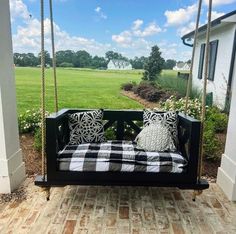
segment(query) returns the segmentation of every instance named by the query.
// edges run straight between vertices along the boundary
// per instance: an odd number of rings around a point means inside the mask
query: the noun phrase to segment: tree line
[[[56,52],[56,63],[57,67],[66,67],[87,68],[102,69],[106,69],[108,64],[110,60],[117,59],[125,60],[130,62],[134,70],[135,69],[144,69],[145,65],[148,61],[148,57],[143,56],[139,57],[135,56],[132,60],[126,57],[119,53],[112,51],[107,51],[104,57],[98,56],[94,56],[90,55],[87,51],[83,50],[76,51],[70,50],[62,50]],[[40,66],[41,62],[41,52],[37,55],[30,53],[14,53],[14,62],[16,66],[25,67],[33,67]],[[176,60],[171,59],[163,60],[163,69],[171,69],[176,65]],[[45,64],[52,66],[52,59],[48,51],[45,51]]]

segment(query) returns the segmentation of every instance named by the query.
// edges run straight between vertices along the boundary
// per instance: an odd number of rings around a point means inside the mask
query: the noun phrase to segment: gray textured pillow
[[[69,122],[70,136],[70,140],[69,144],[72,145],[76,145],[84,143],[89,143],[94,142],[92,143],[104,142],[105,140],[104,134],[103,115],[103,110],[93,110],[95,111],[81,112],[80,112],[69,115]]]
[[[168,128],[168,130],[169,130],[173,140],[176,147],[178,146],[178,132],[177,128],[178,122],[178,116],[177,112],[171,111],[160,113],[145,109],[143,115],[143,121],[144,127],[145,127],[151,124],[160,124]]]
[[[135,140],[137,143],[137,145],[147,151],[154,151],[158,152],[169,151],[176,151],[176,148],[170,132],[167,127],[161,124],[151,124],[147,126],[138,134],[138,135]]]

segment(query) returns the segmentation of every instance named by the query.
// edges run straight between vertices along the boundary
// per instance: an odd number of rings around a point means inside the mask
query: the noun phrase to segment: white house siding
[[[230,24],[226,25],[222,25],[218,28],[213,28],[211,34],[210,41],[219,40],[218,45],[217,56],[215,70],[214,80],[212,81],[208,80],[208,84],[207,91],[209,92],[213,92],[213,103],[222,109],[225,107],[225,102],[227,87],[227,81],[228,81],[230,65],[233,45],[234,37],[234,33],[236,28],[235,24]],[[198,72],[200,53],[201,44],[205,42],[205,35],[201,35],[203,36],[199,36],[197,44],[194,62],[193,71],[193,86],[201,90],[203,86],[203,79],[198,79]],[[203,71],[204,73],[204,68]]]
[[[179,67],[176,63],[176,65],[174,68],[173,66],[173,70],[178,71],[189,71],[190,69],[190,64],[189,66],[186,62],[182,67]]]
[[[110,61],[107,66],[107,69],[110,70],[132,70],[132,66],[129,62],[123,61],[122,60],[118,61],[117,67],[116,65],[117,61],[115,61],[115,64],[113,60],[110,60]]]

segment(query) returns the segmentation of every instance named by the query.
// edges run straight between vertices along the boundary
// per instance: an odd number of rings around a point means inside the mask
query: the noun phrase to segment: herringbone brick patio
[[[68,186],[60,188],[53,188],[51,191],[51,199],[49,202],[45,201],[45,195],[40,188],[34,187],[32,179],[27,179],[24,186],[26,191],[26,197],[22,200],[0,205],[0,233],[57,233],[93,233],[120,234],[131,233],[135,234],[142,233],[146,234],[159,233],[202,233],[206,234],[215,233],[219,234],[228,233],[236,233],[236,203],[228,201],[216,184],[211,184],[210,189],[205,192],[194,202],[191,199],[192,195],[192,191],[183,191],[173,188],[114,187],[83,186]]]

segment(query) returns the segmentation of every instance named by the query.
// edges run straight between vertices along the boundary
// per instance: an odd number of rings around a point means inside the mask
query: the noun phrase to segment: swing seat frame
[[[203,179],[198,180],[198,166],[200,162],[199,154],[200,132],[201,122],[181,113],[178,114],[178,130],[179,150],[188,160],[187,169],[182,173],[167,173],[162,172],[158,173],[148,172],[87,172],[65,171],[59,171],[58,166],[57,157],[59,150],[63,149],[69,142],[69,138],[68,115],[77,112],[88,111],[90,110],[78,109],[63,109],[60,111],[53,114],[46,118],[46,161],[47,165],[46,170],[46,176],[38,175],[35,180],[35,185],[43,187],[47,187],[71,185],[93,185],[126,186],[142,186],[165,187],[176,187],[183,189],[203,190],[209,188],[209,185],[207,181]],[[143,121],[143,111],[137,110],[104,110],[104,119],[106,122],[103,129],[107,130],[112,126],[116,126],[116,140],[122,140],[126,139],[125,132],[126,123],[138,134],[141,129],[136,125],[135,121]]]

